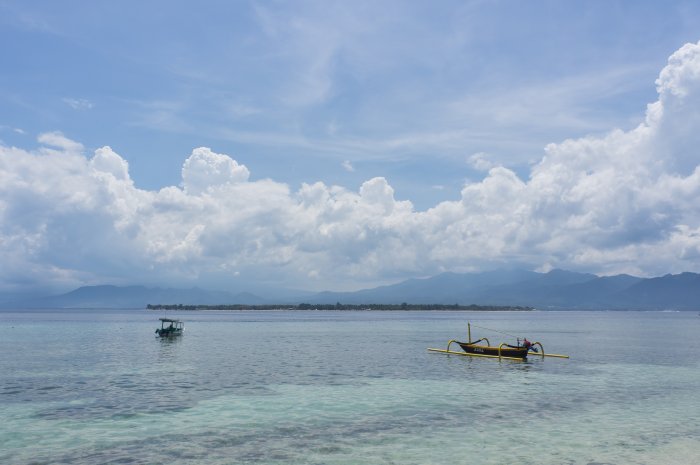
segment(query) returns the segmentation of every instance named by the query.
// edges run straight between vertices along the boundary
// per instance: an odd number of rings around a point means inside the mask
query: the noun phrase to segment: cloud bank
[[[255,282],[312,289],[361,287],[413,276],[429,275],[448,270],[465,271],[514,265],[542,269],[558,267],[608,274],[626,272],[645,276],[700,268],[700,45],[688,43],[673,54],[656,81],[659,99],[648,106],[644,122],[629,131],[615,129],[603,137],[589,137],[549,144],[526,180],[507,167],[491,165],[481,154],[470,160],[487,170],[481,181],[464,185],[459,199],[440,203],[425,211],[416,211],[410,201],[396,199],[390,183],[381,176],[366,181],[356,190],[316,183],[304,184],[297,190],[269,179],[251,181],[249,169],[229,156],[200,146],[183,163],[181,185],[154,191],[138,189],[130,178],[128,163],[108,146],[87,155],[83,146],[58,132],[41,134],[37,150],[0,146],[0,281],[5,291],[47,285],[55,288],[98,283],[215,283],[219,287]]]

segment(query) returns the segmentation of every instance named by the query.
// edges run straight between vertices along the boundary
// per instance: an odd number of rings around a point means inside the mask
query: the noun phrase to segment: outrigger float
[[[491,346],[488,338],[484,337],[475,341],[471,340],[471,324],[468,323],[468,342],[461,342],[453,339],[448,341],[447,350],[431,348],[428,348],[428,351],[454,355],[502,359],[518,361],[525,361],[529,353],[535,356],[547,357],[564,358],[569,359],[568,355],[545,353],[543,346],[540,342],[530,342],[524,337],[521,344],[520,338],[517,338],[517,345],[511,345],[502,342],[499,346]],[[450,348],[452,343],[459,345],[464,352],[451,351]],[[486,345],[482,344],[484,341]]]

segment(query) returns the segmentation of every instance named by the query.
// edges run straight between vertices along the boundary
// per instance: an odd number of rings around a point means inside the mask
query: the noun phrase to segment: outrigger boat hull
[[[499,357],[499,356],[513,358],[526,359],[530,348],[524,347],[519,347],[507,346],[499,347],[479,345],[475,343],[469,343],[454,341],[460,346],[465,353],[479,355],[485,355]]]

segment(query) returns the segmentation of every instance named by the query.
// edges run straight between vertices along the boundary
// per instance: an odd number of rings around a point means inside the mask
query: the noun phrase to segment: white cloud
[[[483,152],[479,152],[469,156],[467,161],[471,166],[477,170],[482,171],[488,171],[496,165],[489,159],[489,155]]]
[[[186,192],[193,194],[198,194],[206,191],[212,188],[228,184],[244,182],[248,180],[250,172],[244,165],[239,165],[236,161],[225,155],[214,153],[209,148],[201,147],[193,150],[191,155],[185,162],[182,169],[182,173],[183,181]]]
[[[349,160],[346,160],[342,162],[342,168],[349,172],[354,172],[355,170],[353,166]]]
[[[128,162],[115,153],[109,146],[106,146],[96,150],[94,157],[90,161],[90,165],[97,171],[110,174],[119,180],[126,181],[130,179],[128,171]]]
[[[0,146],[0,258],[0,281],[6,287],[48,282],[67,286],[93,282],[185,282],[200,279],[255,280],[299,287],[339,288],[374,284],[412,275],[427,275],[446,270],[471,270],[511,263],[544,270],[559,267],[606,273],[656,274],[700,269],[700,135],[700,43],[685,45],[669,59],[657,82],[659,100],[649,105],[644,123],[629,131],[613,130],[603,137],[585,137],[548,145],[526,180],[505,167],[490,163],[486,154],[475,154],[468,159],[475,167],[488,171],[482,180],[464,186],[459,199],[443,202],[426,211],[416,212],[410,202],[396,200],[393,188],[383,176],[365,181],[357,191],[321,183],[305,184],[296,192],[272,180],[250,181],[250,170],[230,157],[203,147],[194,149],[182,168],[182,186],[152,191],[138,189],[130,179],[127,161],[108,147],[99,148],[91,158],[86,156],[82,145],[55,131],[38,136],[42,147],[34,151]]]
[[[39,135],[38,140],[41,143],[53,147],[61,149],[67,152],[77,153],[82,152],[84,148],[83,145],[65,137],[61,132],[55,131],[53,132],[43,133]]]
[[[283,44],[282,48],[277,51],[285,57],[283,61],[292,66],[294,72],[287,75],[284,81],[286,85],[279,98],[287,105],[296,106],[316,105],[327,100],[333,91],[333,76],[334,60],[340,47],[343,34],[338,29],[345,21],[328,21],[327,14],[336,17],[333,8],[323,8],[311,16],[320,15],[322,19],[301,15],[278,8],[267,8],[257,4],[254,9],[262,30],[274,44]]]
[[[77,98],[63,98],[62,101],[75,110],[88,110],[93,108],[93,104],[89,100],[80,98],[76,99]]]

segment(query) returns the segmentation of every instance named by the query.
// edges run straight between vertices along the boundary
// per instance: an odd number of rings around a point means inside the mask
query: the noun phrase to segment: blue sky
[[[528,164],[538,160],[546,143],[633,126],[641,120],[645,105],[655,98],[653,81],[670,53],[684,43],[698,41],[700,9],[696,2],[381,2],[204,2],[196,7],[180,2],[98,2],[1,2],[3,72],[0,83],[0,120],[4,126],[24,130],[23,136],[5,130],[0,137],[7,143],[28,147],[39,133],[57,130],[93,149],[108,144],[129,161],[132,178],[142,188],[158,188],[179,183],[181,164],[194,147],[203,146],[228,154],[250,167],[255,178],[269,177],[294,187],[317,180],[356,188],[371,176],[386,176],[401,197],[424,209],[457,195],[465,180],[478,178],[465,159],[480,151],[526,174]],[[342,168],[345,160],[355,171]]]
[[[398,231],[392,208],[336,221],[318,212],[307,226],[334,240],[286,238],[285,232],[295,228],[264,206],[266,200],[239,193],[260,224],[266,217],[276,238],[267,244],[282,261],[261,258],[256,253],[216,252],[198,235],[217,229],[207,215],[210,208],[229,214],[236,227],[245,228],[247,220],[224,209],[229,192],[209,207],[194,208],[187,218],[200,218],[162,246],[172,250],[188,237],[201,247],[193,260],[157,254],[144,259],[149,265],[135,273],[126,272],[133,266],[85,249],[78,264],[57,253],[60,226],[71,218],[48,218],[18,234],[9,213],[38,203],[35,191],[21,194],[6,185],[4,226],[5,245],[21,241],[24,253],[12,252],[20,281],[5,281],[5,290],[36,287],[64,288],[83,283],[128,282],[130,277],[158,284],[155,272],[169,264],[179,271],[163,280],[228,287],[232,280],[247,276],[251,283],[264,276],[276,284],[311,288],[354,288],[445,271],[465,271],[509,264],[544,269],[555,266],[602,273],[631,272],[643,275],[700,268],[693,243],[674,252],[677,260],[652,265],[638,259],[685,227],[689,238],[697,226],[685,209],[670,219],[662,203],[651,203],[646,211],[644,189],[660,188],[647,182],[621,206],[639,215],[616,224],[603,214],[587,227],[587,248],[568,253],[556,249],[559,238],[532,235],[517,248],[507,245],[534,224],[546,223],[541,203],[526,203],[513,230],[514,237],[501,237],[490,258],[466,249],[446,259],[467,237],[491,237],[505,226],[472,205],[459,215],[446,212],[476,188],[484,199],[490,182],[512,177],[533,191],[536,173],[543,173],[548,156],[545,147],[569,161],[577,157],[564,142],[611,144],[616,129],[632,139],[640,126],[654,127],[647,105],[664,99],[656,81],[671,56],[684,45],[700,41],[700,5],[696,2],[42,2],[0,1],[0,141],[6,153],[5,172],[36,183],[32,169],[19,170],[18,157],[46,155],[48,146],[69,158],[76,154],[130,183],[135,204],[129,221],[135,221],[134,238],[118,228],[127,219],[111,217],[109,230],[125,242],[125,250],[148,257],[160,240],[143,237],[144,220],[133,220],[135,214],[161,204],[151,198],[171,193],[172,187],[187,195],[206,191],[207,186],[187,191],[185,160],[191,160],[190,180],[231,175],[230,183],[244,182],[268,196],[264,185],[290,201],[291,209],[315,183],[322,183],[324,194],[337,204],[343,195],[361,199],[363,191],[380,203],[389,198],[405,215],[400,221],[409,233]],[[691,180],[696,156],[679,172],[670,161],[662,172]],[[133,205],[116,191],[100,207],[115,216],[115,205]],[[445,228],[429,233],[421,226],[431,214]],[[397,252],[419,245],[433,251],[408,257]],[[350,229],[345,221],[362,224],[361,231],[350,241],[344,235]],[[525,244],[553,242],[544,250],[529,253]],[[674,149],[649,154],[649,167]],[[382,258],[379,252],[395,245],[397,255]],[[685,122],[693,110],[687,105],[677,112]],[[503,209],[496,199],[482,209]],[[71,231],[80,244],[87,231]],[[605,148],[608,161],[620,148]],[[574,216],[572,204],[559,207]],[[244,250],[253,238],[241,238]]]

